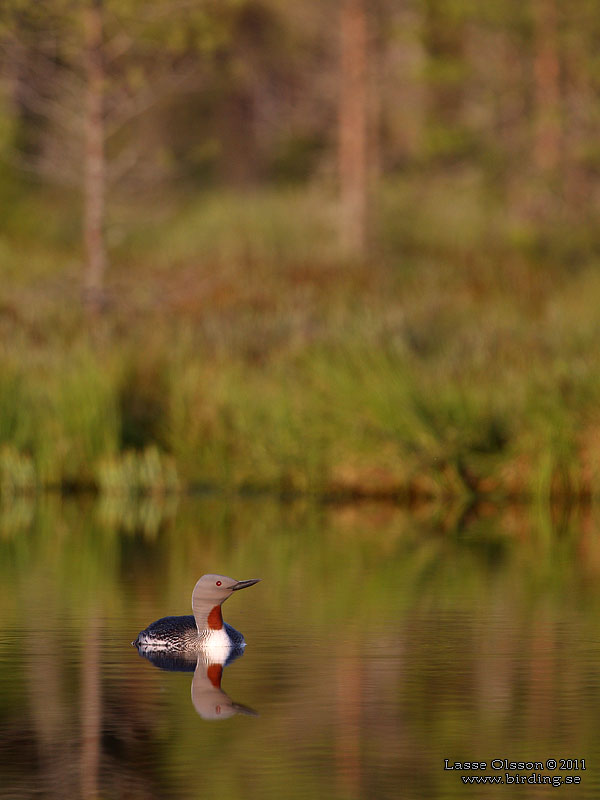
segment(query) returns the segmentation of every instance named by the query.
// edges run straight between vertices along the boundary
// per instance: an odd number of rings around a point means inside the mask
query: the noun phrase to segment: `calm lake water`
[[[472,514],[412,512],[377,504],[316,507],[304,503],[282,504],[266,499],[203,498],[176,503],[71,501],[50,497],[36,503],[3,503],[0,520],[0,798],[384,798],[545,797],[590,798],[600,796],[600,539],[598,523],[590,509],[562,514],[524,508]],[[162,670],[139,655],[131,643],[140,629],[164,614],[190,614],[190,595],[196,579],[205,572],[219,572],[239,579],[262,578],[262,582],[231,597],[223,607],[225,619],[246,635],[245,654],[224,668],[220,691],[202,663],[178,665],[177,671]],[[504,786],[464,785],[463,775],[503,779]],[[455,762],[486,762],[483,769],[443,769]]]

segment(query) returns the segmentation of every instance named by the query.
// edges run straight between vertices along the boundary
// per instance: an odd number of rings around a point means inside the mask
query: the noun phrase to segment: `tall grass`
[[[116,235],[109,285],[110,307],[94,339],[89,337],[77,297],[77,249],[70,245],[69,227],[53,223],[48,237],[31,246],[37,266],[0,286],[0,479],[1,491],[18,493],[45,486],[96,487],[108,495],[172,494],[186,488],[212,487],[290,492],[449,496],[496,495],[597,495],[600,490],[600,379],[598,369],[600,277],[592,247],[578,268],[532,257],[532,249],[514,247],[514,230],[491,216],[487,205],[478,203],[477,188],[467,183],[444,204],[439,187],[422,188],[421,204],[413,205],[406,187],[388,187],[381,200],[379,249],[367,263],[347,260],[336,250],[332,199],[317,189],[246,196],[215,194],[189,203],[171,216],[123,222]],[[17,226],[0,243],[0,261],[27,263],[27,246]]]

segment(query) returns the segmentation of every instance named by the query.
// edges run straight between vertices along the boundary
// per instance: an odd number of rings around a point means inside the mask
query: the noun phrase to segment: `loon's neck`
[[[210,630],[221,630],[224,624],[222,615],[221,606],[222,605],[218,604],[213,606],[207,616],[206,623],[207,621],[207,628]]]
[[[225,624],[223,620],[220,603],[207,608],[193,608],[194,616],[199,636],[205,636],[214,632],[225,631]]]
[[[223,615],[221,612],[221,603],[228,598],[208,597],[197,590],[197,584],[192,595],[192,609],[198,630],[198,635],[201,636],[212,631],[220,631],[224,629]]]

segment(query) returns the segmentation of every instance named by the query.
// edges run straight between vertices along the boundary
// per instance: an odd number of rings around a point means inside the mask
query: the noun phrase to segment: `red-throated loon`
[[[254,585],[259,579],[237,581],[224,575],[208,574],[201,577],[195,585],[192,595],[192,603],[193,615],[164,617],[152,623],[140,633],[133,643],[140,651],[167,651],[171,652],[194,651],[218,648],[226,648],[230,649],[244,646],[245,642],[242,634],[222,620],[221,604],[235,591]]]

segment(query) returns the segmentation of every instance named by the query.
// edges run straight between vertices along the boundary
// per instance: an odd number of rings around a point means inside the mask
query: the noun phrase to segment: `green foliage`
[[[6,499],[33,492],[37,485],[35,470],[31,458],[24,454],[19,452],[11,445],[1,445],[0,450],[0,497]]]
[[[174,460],[159,451],[156,446],[151,446],[141,451],[127,451],[121,454],[102,458],[97,462],[96,475],[97,484],[102,493],[109,496],[117,495],[162,494],[173,492],[181,489]]]
[[[485,212],[485,183],[471,179],[452,183],[432,177],[421,185],[418,204],[411,203],[411,180],[390,182],[381,196],[383,252],[376,263],[347,262],[336,249],[329,193],[316,187],[240,195],[216,192],[179,207],[158,223],[125,222],[112,273],[114,304],[109,308],[95,344],[89,343],[76,300],[64,304],[62,292],[71,279],[74,253],[67,248],[60,211],[33,242],[16,226],[8,229],[0,255],[11,282],[2,286],[0,370],[0,434],[4,491],[17,494],[38,486],[95,486],[108,496],[165,495],[190,488],[272,490],[285,493],[410,495],[468,498],[477,493],[548,496],[598,494],[600,483],[599,407],[600,387],[596,368],[600,287],[593,252],[585,251],[577,270],[565,270],[524,245],[521,250],[505,245],[511,222],[502,223]],[[31,207],[38,213],[44,201],[39,196]],[[43,287],[62,287],[53,294]]]

